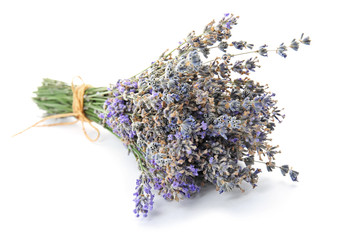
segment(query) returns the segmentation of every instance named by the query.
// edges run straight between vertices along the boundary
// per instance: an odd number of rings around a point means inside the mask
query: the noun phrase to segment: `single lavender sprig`
[[[144,217],[147,217],[149,210],[150,212],[153,208],[154,200],[154,196],[155,196],[152,192],[152,188],[150,184],[151,180],[152,179],[143,172],[140,176],[138,180],[136,182],[136,192],[134,193],[135,199],[134,198],[135,203],[135,207],[134,212],[138,218],[142,213]]]

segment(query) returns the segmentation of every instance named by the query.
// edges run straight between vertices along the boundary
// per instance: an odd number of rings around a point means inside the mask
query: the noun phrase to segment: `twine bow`
[[[85,115],[83,108],[84,96],[85,91],[92,86],[85,84],[83,80],[79,75],[73,78],[71,87],[73,94],[73,101],[72,106],[73,112],[71,113],[59,114],[53,115],[46,117],[24,130],[12,136],[16,136],[34,127],[47,127],[51,126],[70,125],[77,123],[79,121],[81,121],[83,131],[88,140],[92,142],[97,141],[100,136],[100,132],[91,122]],[[41,123],[46,121],[50,119],[54,119],[68,117],[73,117],[78,118],[72,122],[66,122],[50,124],[46,124],[38,125]],[[97,134],[96,138],[92,138],[88,135],[84,123],[87,122],[92,128],[96,130]],[[84,83],[76,87],[74,84],[74,78],[78,78]]]

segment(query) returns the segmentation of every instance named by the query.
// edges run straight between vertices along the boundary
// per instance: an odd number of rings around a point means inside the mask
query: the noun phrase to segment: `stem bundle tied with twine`
[[[82,125],[82,129],[87,139],[93,142],[97,141],[100,136],[100,132],[91,122],[86,116],[84,112],[84,95],[86,90],[91,87],[91,85],[85,84],[83,80],[79,75],[73,78],[71,86],[72,93],[72,112],[68,113],[64,113],[53,115],[48,116],[37,122],[31,126],[24,130],[14,135],[15,136],[20,134],[34,127],[48,127],[52,126],[71,125],[76,123],[80,121]],[[41,123],[51,119],[65,118],[66,117],[75,117],[77,120],[70,122],[63,122],[51,124],[46,124],[38,125]],[[85,128],[84,124],[85,122],[89,124],[97,133],[96,138],[91,138],[88,134]],[[74,85],[74,79],[76,78],[80,79],[83,83],[79,86]]]

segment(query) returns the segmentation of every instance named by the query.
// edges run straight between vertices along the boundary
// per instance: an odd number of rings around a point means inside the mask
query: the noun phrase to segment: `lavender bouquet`
[[[219,193],[227,192],[237,188],[243,191],[242,184],[247,183],[255,188],[261,169],[256,165],[264,164],[268,172],[278,168],[283,175],[289,174],[293,181],[297,181],[298,172],[293,170],[288,165],[276,166],[275,155],[280,152],[277,146],[272,145],[268,136],[275,129],[276,123],[281,122],[284,116],[268,87],[250,79],[249,74],[259,67],[257,56],[267,57],[269,52],[273,51],[285,58],[289,48],[297,51],[300,43],[310,45],[309,37],[292,40],[289,45],[282,44],[275,49],[269,50],[266,44],[255,49],[254,45],[244,41],[230,41],[232,27],[237,24],[237,18],[227,13],[217,24],[213,21],[207,24],[202,34],[197,35],[193,32],[172,51],[164,53],[146,69],[128,79],[122,79],[109,87],[87,87],[84,91],[81,107],[86,120],[100,124],[121,139],[136,158],[141,174],[136,182],[135,203],[135,214],[146,216],[153,207],[155,191],[167,200],[178,200],[192,197],[207,183],[214,184]],[[36,92],[34,100],[41,109],[45,110],[48,116],[59,115],[63,117],[74,110],[74,87],[60,81],[45,79]],[[220,50],[221,56],[209,58],[210,52],[216,48]],[[255,54],[249,59],[239,59],[240,55]]]

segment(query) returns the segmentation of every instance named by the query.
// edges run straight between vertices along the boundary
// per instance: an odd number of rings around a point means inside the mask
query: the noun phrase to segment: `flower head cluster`
[[[281,122],[284,116],[276,104],[275,94],[270,92],[267,87],[250,79],[248,75],[258,67],[256,58],[232,61],[234,57],[245,53],[228,54],[230,48],[236,51],[250,49],[252,53],[268,56],[267,44],[253,51],[254,45],[243,41],[228,42],[232,27],[237,24],[237,17],[227,14],[217,24],[213,21],[206,26],[203,33],[198,36],[193,32],[189,34],[185,42],[177,48],[179,54],[165,53],[147,69],[135,77],[120,80],[110,88],[112,95],[104,104],[107,114],[101,116],[109,127],[123,140],[136,157],[141,171],[141,177],[137,180],[135,198],[136,206],[135,213],[146,216],[152,208],[154,196],[152,192],[156,191],[166,199],[177,200],[190,197],[199,191],[201,186],[206,182],[214,184],[220,193],[237,188],[242,190],[243,181],[255,186],[261,169],[254,167],[256,161],[265,163],[267,171],[272,171],[276,166],[274,162],[275,156],[279,152],[278,147],[271,144],[269,135],[274,129],[277,122]],[[215,47],[222,51],[222,56],[206,62],[210,52]],[[282,44],[275,52],[286,58],[286,46]],[[289,172],[289,167],[285,165],[279,167],[283,176]],[[290,170],[291,179],[297,181],[298,172]],[[297,50],[298,42],[294,40],[289,47]],[[305,44],[311,43],[308,37],[299,41]]]

